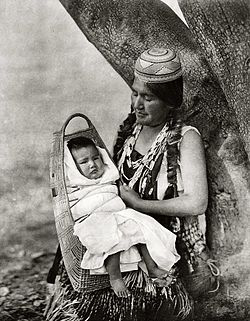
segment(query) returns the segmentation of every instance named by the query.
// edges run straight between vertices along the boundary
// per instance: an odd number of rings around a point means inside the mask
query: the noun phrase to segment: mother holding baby
[[[151,282],[143,271],[138,270],[133,282],[126,284],[132,295],[127,298],[117,298],[109,288],[79,295],[67,284],[67,277],[63,263],[57,273],[57,288],[64,287],[64,299],[69,304],[64,304],[64,310],[56,306],[47,316],[47,320],[96,320],[110,320],[137,321],[154,320],[159,321],[188,320],[192,314],[192,300],[189,294],[195,297],[210,290],[214,279],[209,267],[209,258],[203,235],[199,228],[198,215],[204,214],[207,206],[208,194],[205,160],[202,139],[197,129],[183,124],[182,119],[183,86],[182,69],[178,55],[174,51],[162,48],[152,48],[142,53],[136,62],[131,97],[131,112],[120,128],[114,148],[114,158],[120,173],[120,196],[128,207],[151,216],[164,226],[169,229],[177,235],[176,247],[181,259],[177,263],[168,286],[162,287],[156,285]],[[112,305],[112,316],[109,312],[109,305]],[[91,313],[85,306],[92,307]]]

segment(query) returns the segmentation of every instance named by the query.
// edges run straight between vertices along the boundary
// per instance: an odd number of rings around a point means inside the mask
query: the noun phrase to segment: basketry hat
[[[182,75],[182,70],[180,61],[179,57],[176,52],[169,49],[161,48],[152,48],[143,52],[136,61],[134,75],[140,80],[146,83],[160,83],[169,82],[174,80],[178,78]]]

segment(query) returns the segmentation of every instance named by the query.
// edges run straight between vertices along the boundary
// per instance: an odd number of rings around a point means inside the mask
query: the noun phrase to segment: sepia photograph
[[[1,0],[0,5],[0,120],[0,205],[0,321],[250,321],[250,124],[249,103],[250,90],[250,3],[246,0]]]

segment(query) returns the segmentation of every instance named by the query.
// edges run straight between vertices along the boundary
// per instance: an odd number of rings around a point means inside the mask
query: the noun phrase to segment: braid
[[[117,134],[117,138],[113,149],[113,159],[116,164],[117,164],[118,161],[121,154],[122,149],[125,141],[132,133],[133,129],[133,125],[135,124],[136,119],[135,114],[133,111],[132,107],[131,106],[131,110],[127,117],[121,125],[120,124],[119,130]]]
[[[135,112],[134,114],[133,110],[131,106],[131,111],[128,115],[124,122],[120,125],[119,130],[117,134],[117,138],[113,148],[113,159],[116,165],[120,157],[124,144],[125,141],[132,133],[136,119]],[[170,128],[171,130],[175,130],[177,124],[178,130],[178,135],[182,124],[182,119],[181,114],[180,112],[181,108],[176,108],[173,112],[170,123]]]

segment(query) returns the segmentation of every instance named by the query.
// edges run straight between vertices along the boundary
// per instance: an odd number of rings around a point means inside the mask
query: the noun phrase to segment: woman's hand
[[[134,209],[136,209],[141,206],[139,205],[142,200],[138,194],[132,189],[126,185],[124,185],[120,184],[119,187],[120,192],[120,196],[127,206]]]

